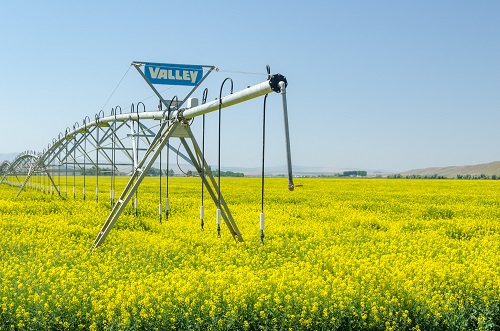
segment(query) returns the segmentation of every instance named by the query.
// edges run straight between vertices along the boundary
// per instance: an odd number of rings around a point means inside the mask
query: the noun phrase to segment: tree
[[[244,177],[244,173],[229,171],[220,171],[220,176],[223,177]],[[218,170],[216,169],[213,173],[214,176],[217,176],[218,174]]]
[[[342,175],[344,177],[358,177],[356,176],[366,177],[367,175],[367,171],[357,170],[355,171],[344,171]]]
[[[81,170],[81,174],[84,175],[89,176],[93,176],[98,174],[101,175],[107,175],[112,173],[112,169],[108,168],[104,168],[96,167],[95,165],[90,168],[85,168]]]
[[[160,174],[160,170],[158,168],[152,167],[151,167],[148,172],[148,176],[159,176]]]
[[[167,174],[167,170],[165,170],[167,169],[163,170],[163,173],[164,175],[173,176],[175,175],[175,173],[173,169],[169,169]]]

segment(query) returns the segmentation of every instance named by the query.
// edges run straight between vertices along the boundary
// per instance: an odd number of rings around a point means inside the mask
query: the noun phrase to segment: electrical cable
[[[205,114],[203,114],[202,120],[202,153],[201,157],[202,161],[201,184],[201,197],[200,218],[200,222],[201,230],[204,231],[204,192],[205,170],[205,118]],[[202,104],[205,104],[207,99],[208,93],[208,88],[205,88],[203,92],[202,100]]]
[[[262,137],[262,161],[261,184],[261,203],[260,226],[260,235],[261,245],[264,245],[264,226],[265,220],[264,211],[264,207],[265,175],[265,143],[266,121],[266,106],[268,94],[266,94],[264,98],[263,107],[263,114]],[[270,71],[270,66],[266,64],[266,70],[269,80],[271,76]]]
[[[220,238],[220,228],[221,206],[221,185],[220,181],[221,175],[221,137],[221,119],[222,97],[222,90],[224,85],[226,81],[230,80],[231,84],[230,94],[234,93],[233,92],[233,83],[232,79],[228,77],[223,82],[221,85],[219,97],[219,102],[218,117],[219,121],[218,130],[218,193],[218,208],[216,213],[216,217],[217,229],[218,237]]]
[[[237,71],[233,70],[226,70],[218,68],[216,68],[215,71],[218,72],[223,72],[230,73],[241,74],[258,75],[268,75],[264,73],[254,72]]]
[[[138,106],[135,110],[137,115],[137,131],[133,130],[134,132],[135,139],[134,140],[135,146],[134,165],[134,169],[133,173],[138,170],[138,165],[139,143],[139,134],[140,126],[139,117]],[[138,189],[136,189],[135,192],[134,209],[135,207],[135,216],[138,217]],[[131,109],[131,113],[135,112],[134,111],[134,105],[132,102]],[[135,127],[135,123],[132,123],[132,126]],[[137,177],[135,177],[135,181],[137,182]]]
[[[176,158],[176,163],[178,167],[178,168],[185,176],[189,176],[189,174],[184,171],[181,167],[179,161],[179,154],[182,143],[183,142],[180,142],[178,148],[177,147]]]
[[[65,197],[67,200],[68,192],[68,145],[66,142],[65,147]],[[67,127],[65,132],[65,136],[67,135],[70,130],[69,127]]]
[[[120,114],[121,112],[121,106],[117,106],[112,110],[111,114],[114,115],[115,120],[114,121],[112,125],[112,165],[111,169],[112,171],[111,178],[110,201],[111,207],[114,207],[115,201],[115,195],[116,177],[115,179],[116,173],[116,138],[116,128],[118,107],[120,110]]]
[[[73,196],[75,200],[76,198],[76,148],[77,144],[76,133],[73,137],[74,141],[73,150]],[[80,125],[77,123],[76,122],[74,126],[73,124],[73,129],[74,129]]]
[[[167,139],[167,144],[166,142],[167,150],[167,154],[166,159],[167,157],[167,163],[166,167],[167,171],[166,176],[166,208],[165,206],[166,219],[168,222],[169,214],[169,162],[169,139]],[[167,110],[167,126],[169,126],[170,128],[171,122],[171,115],[172,107],[174,100],[176,100],[176,104],[178,104],[178,97],[174,96],[171,100]]]
[[[95,195],[96,203],[98,203],[99,181],[99,134],[100,128],[99,124],[100,120],[100,117],[101,111],[104,117],[104,113],[102,110],[97,114],[95,115],[96,127],[96,132],[97,130],[96,137],[96,184]]]
[[[265,130],[266,105],[268,94],[266,94],[264,98],[263,114],[262,139],[262,161],[261,184],[261,203],[260,226],[260,233],[261,245],[264,245],[264,193],[265,163]]]
[[[87,117],[90,123],[90,119],[87,115],[84,119],[85,132],[84,135],[84,153],[83,151],[84,159],[83,170],[84,176],[83,195],[83,200],[86,201],[86,167],[87,145],[87,138],[88,134],[87,129]]]
[[[120,85],[132,66],[133,65],[130,65],[123,76],[122,77],[117,85],[105,103],[101,108],[101,110],[105,108],[107,104],[114,94]]]
[[[161,165],[162,159],[162,152],[160,149],[159,160],[159,186],[159,219],[160,225],[162,222],[162,215],[163,211],[162,206],[162,163]],[[162,103],[160,99],[158,107],[159,111],[162,111]],[[162,123],[163,119],[163,117],[160,121],[160,125]],[[168,164],[167,166],[167,172],[168,170]]]

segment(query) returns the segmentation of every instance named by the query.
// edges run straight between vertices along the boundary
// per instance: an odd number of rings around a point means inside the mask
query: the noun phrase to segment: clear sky
[[[214,65],[221,69],[207,80],[210,101],[218,97],[220,85],[225,77],[232,77],[235,91],[265,80],[265,76],[228,72],[233,71],[265,73],[265,65],[269,64],[273,73],[279,72],[288,78],[288,101],[293,164],[306,166],[401,171],[424,167],[475,164],[500,160],[500,1],[494,1],[176,1],[21,1],[2,3],[0,26],[0,154],[43,149],[61,132],[87,116],[91,118],[103,108],[106,115],[117,105],[128,111],[130,104],[144,100],[148,109],[155,109],[158,102],[134,68],[130,69],[114,94],[114,89],[134,60],[156,62]],[[260,165],[262,98],[227,110],[223,114],[222,166],[254,166]],[[275,94],[268,97],[268,148],[266,154],[268,165],[284,165],[286,161],[280,96]],[[213,162],[216,157],[217,114],[207,115],[207,158]],[[185,89],[173,88],[163,93],[166,98],[185,93]],[[196,120],[193,128],[198,134],[200,120]],[[201,90],[193,96],[201,98]]]

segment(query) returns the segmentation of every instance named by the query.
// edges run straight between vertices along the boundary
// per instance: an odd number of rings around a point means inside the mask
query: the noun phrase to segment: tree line
[[[81,175],[91,176],[102,175],[112,175],[113,173],[113,169],[109,168],[92,166],[93,167],[81,169],[80,171]],[[146,175],[151,176],[160,176],[160,174],[165,175],[167,175],[167,170],[165,169],[160,170],[160,169],[153,167],[151,167]],[[121,171],[114,170],[114,174],[117,175],[125,175],[129,174],[129,173]],[[169,168],[168,173],[169,176],[174,176],[175,174],[174,170]]]
[[[400,174],[392,174],[387,176],[387,178],[394,179],[448,179],[448,177],[443,175],[434,174],[424,175],[416,175],[418,174],[406,175],[404,176]],[[496,175],[494,174],[490,176],[483,173],[478,175],[474,174],[475,175],[465,174],[459,174],[454,177],[450,178],[451,179],[477,180],[500,180],[500,175]]]

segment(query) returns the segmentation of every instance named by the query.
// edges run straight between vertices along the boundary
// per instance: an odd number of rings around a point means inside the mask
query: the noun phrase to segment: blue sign
[[[147,79],[153,84],[183,85],[190,86],[195,86],[202,79],[203,73],[203,68],[198,65],[170,64],[155,63],[146,63],[144,72]]]

